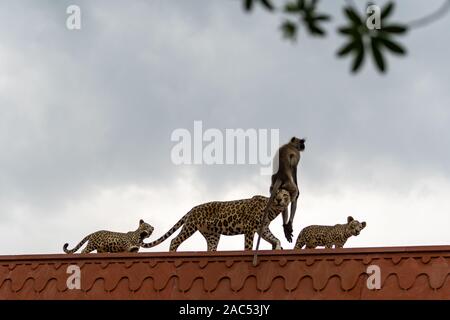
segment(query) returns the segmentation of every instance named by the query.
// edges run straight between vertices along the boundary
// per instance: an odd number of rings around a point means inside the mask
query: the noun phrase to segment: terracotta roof
[[[237,251],[157,253],[118,254],[97,254],[0,256],[0,299],[214,299],[420,299],[450,299],[450,246],[428,246],[424,247],[401,247],[333,249],[268,251],[260,251],[258,267],[252,266],[252,252]],[[381,290],[369,290],[366,283],[368,278],[367,269],[369,265],[378,265],[381,271]],[[70,265],[78,265],[81,271],[81,289],[67,289],[66,281],[69,275],[66,268]]]

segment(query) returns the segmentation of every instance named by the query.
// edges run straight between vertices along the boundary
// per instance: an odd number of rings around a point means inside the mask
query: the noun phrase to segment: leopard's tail
[[[84,238],[75,248],[71,249],[67,249],[69,244],[67,243],[64,244],[63,249],[65,253],[70,254],[74,253],[87,241],[88,241],[91,235],[90,233],[89,235]]]
[[[155,246],[161,243],[168,238],[182,226],[185,222],[189,214],[190,213],[188,213],[179,220],[168,232],[158,239],[152,242],[148,243],[141,243],[141,247],[146,248],[150,248]]]

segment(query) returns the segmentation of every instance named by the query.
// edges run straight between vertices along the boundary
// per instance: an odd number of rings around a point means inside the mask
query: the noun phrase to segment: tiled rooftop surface
[[[241,251],[157,253],[113,254],[99,254],[0,256],[0,299],[235,299],[442,299],[450,299],[450,246],[429,246],[425,247],[400,247],[265,251],[259,252],[259,263],[255,268],[252,264],[253,253]],[[367,286],[367,268],[371,265],[379,265],[381,273],[381,290],[369,290]],[[81,267],[81,289],[68,289],[66,283],[68,277],[67,268],[70,264]]]

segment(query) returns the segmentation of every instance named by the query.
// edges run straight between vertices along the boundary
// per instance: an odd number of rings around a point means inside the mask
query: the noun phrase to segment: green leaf
[[[274,9],[274,7],[270,1],[271,0],[260,0],[260,1],[265,8],[270,11],[273,11]]]
[[[352,27],[340,27],[339,29],[338,27],[338,32],[345,35],[357,36],[358,34],[358,32],[356,28]]]
[[[384,37],[380,37],[378,38],[380,42],[380,43],[384,45],[385,47],[389,49],[393,52],[397,54],[404,55],[406,52],[406,50],[400,45]]]
[[[320,36],[324,36],[325,35],[325,31],[319,27],[313,24],[312,24],[308,26],[309,31],[310,29],[311,34]]]
[[[342,34],[350,36],[353,38],[361,38],[361,34],[359,33],[358,29],[354,28],[342,27],[343,28],[339,28],[338,31],[341,35]]]
[[[386,69],[384,58],[379,47],[380,43],[377,38],[372,38],[371,45],[374,60],[376,64],[376,65],[381,72],[385,72],[385,67]]]
[[[359,43],[358,48],[356,52],[356,56],[354,60],[353,61],[352,68],[352,72],[354,73],[358,71],[362,65],[362,62],[363,64],[365,54],[364,47],[362,44],[363,43]]]
[[[344,45],[338,50],[337,55],[341,57],[348,54],[349,53],[354,50],[357,50],[357,43],[354,41],[352,41]]]
[[[407,31],[407,27],[406,26],[397,24],[397,25],[382,26],[381,30],[385,32],[390,33],[401,34],[406,32]]]
[[[394,2],[390,2],[386,4],[381,11],[381,16],[380,14],[381,19],[384,19],[388,17],[392,12],[395,6],[395,4]]]
[[[323,15],[319,15],[315,17],[314,16],[314,20],[321,21],[328,21],[330,20],[330,16],[325,14],[321,14]]]
[[[284,38],[291,40],[296,40],[297,34],[297,26],[294,22],[287,20],[283,22],[280,28],[281,28],[283,35]]]
[[[290,13],[296,13],[301,11],[301,9],[299,5],[299,3],[289,2],[291,3],[287,3],[284,8],[284,11]]]
[[[355,12],[353,8],[349,7],[345,8],[344,7],[344,11],[347,16],[353,23],[357,25],[361,25],[363,23],[361,19],[357,13]]]
[[[251,11],[253,6],[253,0],[244,0],[244,9],[247,11]]]
[[[301,11],[302,10],[305,8],[305,0],[298,0],[298,5]]]

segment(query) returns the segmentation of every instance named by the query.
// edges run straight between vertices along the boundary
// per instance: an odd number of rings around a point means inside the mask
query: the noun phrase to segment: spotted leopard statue
[[[314,225],[306,227],[301,231],[297,239],[294,249],[302,249],[305,245],[307,249],[313,249],[319,246],[323,246],[327,248],[332,248],[333,244],[335,248],[342,248],[350,236],[358,236],[362,229],[366,228],[366,222],[360,222],[352,218],[354,217],[348,216],[346,224],[337,224],[334,226],[326,226]]]
[[[143,240],[151,235],[154,229],[151,225],[145,222],[141,219],[139,222],[139,226],[137,230],[124,233],[107,231],[103,230],[95,232],[87,236],[74,248],[70,250],[68,249],[68,243],[64,244],[63,249],[65,253],[71,254],[75,252],[88,240],[87,246],[82,251],[82,253],[89,253],[95,250],[99,253],[107,253],[130,252],[138,252]]]
[[[158,239],[150,243],[143,243],[141,247],[148,248],[156,246],[171,236],[177,230],[183,226],[181,231],[171,242],[170,247],[170,251],[176,251],[180,244],[196,232],[199,231],[207,241],[207,251],[216,251],[221,235],[234,235],[245,234],[245,250],[252,250],[254,234],[259,231],[264,211],[269,198],[260,195],[247,199],[237,200],[233,201],[213,202],[202,204],[193,208],[174,225],[168,232]],[[290,197],[289,192],[283,189],[279,189],[271,206],[267,218],[263,223],[262,239],[272,244],[272,249],[282,249],[280,241],[272,234],[268,227],[271,221],[277,217],[280,213],[285,211],[290,202]]]

